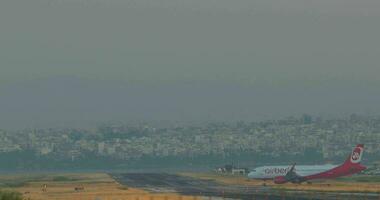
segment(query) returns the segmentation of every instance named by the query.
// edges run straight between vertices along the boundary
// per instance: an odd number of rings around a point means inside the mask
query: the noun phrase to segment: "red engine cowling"
[[[284,176],[279,176],[274,178],[274,183],[277,184],[283,184],[288,182]]]

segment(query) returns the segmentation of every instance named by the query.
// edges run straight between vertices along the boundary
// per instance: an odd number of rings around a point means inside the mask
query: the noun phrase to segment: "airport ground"
[[[284,184],[274,184],[273,181],[264,181],[248,179],[246,176],[241,176],[225,174],[207,173],[182,173],[181,175],[202,179],[207,180],[212,180],[229,185],[234,185],[255,186],[262,186],[264,185],[271,188],[281,190],[288,190],[311,191],[338,192],[346,192],[369,193],[380,193],[380,176],[375,176],[361,175],[330,180],[316,181],[307,183],[297,184],[290,183]]]
[[[275,185],[268,181],[266,182],[249,180],[242,176],[223,175],[211,173],[183,173],[177,174],[155,173],[115,173],[107,174],[105,173],[51,174],[28,174],[0,175],[0,190],[16,191],[22,194],[24,199],[39,200],[65,200],[69,199],[78,200],[191,200],[227,198],[240,199],[275,200],[290,199],[324,199],[328,200],[333,199],[380,199],[380,181],[378,177],[355,177],[337,180],[320,182],[309,184],[305,183],[300,185],[289,184],[281,185]]]

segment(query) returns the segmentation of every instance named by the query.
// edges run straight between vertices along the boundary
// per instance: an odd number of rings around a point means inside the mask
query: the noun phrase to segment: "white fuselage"
[[[289,170],[290,170],[291,166],[265,166],[261,167],[258,167],[253,170],[248,174],[248,178],[255,179],[272,179],[279,176],[285,176]],[[337,167],[337,165],[325,164],[327,165],[299,165],[295,166],[295,170],[294,170],[298,175],[302,176],[306,176],[314,174],[317,174],[331,169]]]

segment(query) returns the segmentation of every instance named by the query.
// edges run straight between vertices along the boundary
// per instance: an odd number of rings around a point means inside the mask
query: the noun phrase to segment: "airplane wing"
[[[295,171],[295,169],[296,163],[294,163],[291,168],[287,173],[285,176],[283,176],[275,177],[274,182],[278,184],[281,184],[289,182],[294,183],[300,183],[306,181],[306,178],[297,174]]]

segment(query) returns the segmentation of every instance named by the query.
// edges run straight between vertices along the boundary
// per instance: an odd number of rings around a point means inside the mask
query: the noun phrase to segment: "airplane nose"
[[[248,178],[255,178],[257,174],[254,172],[249,172],[248,174]]]

